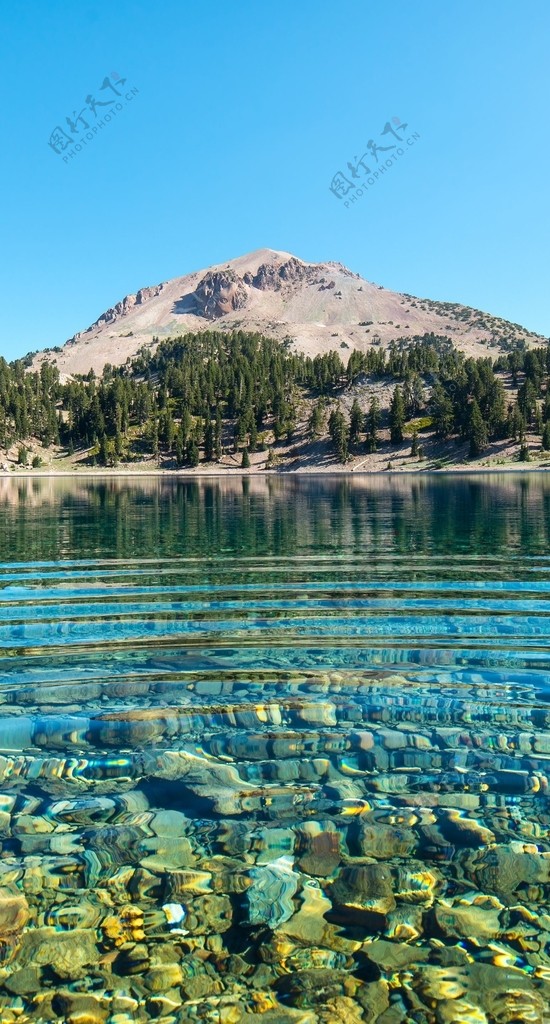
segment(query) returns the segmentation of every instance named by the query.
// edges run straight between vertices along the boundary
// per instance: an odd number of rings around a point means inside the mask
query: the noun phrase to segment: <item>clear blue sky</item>
[[[208,2],[124,0],[30,0],[7,3],[2,10],[0,74],[3,78],[2,223],[0,354],[12,359],[30,350],[62,343],[130,291],[266,246],[290,251],[309,261],[332,259],[387,287],[439,299],[465,302],[549,335],[550,128],[548,123],[550,10],[547,0],[460,0],[398,0],[337,4],[320,0]],[[388,145],[396,140],[380,132],[396,116],[421,138],[349,209],[328,190],[333,174],[364,153],[369,139]],[[113,70],[126,78],[122,109],[67,163],[47,145],[53,129],[86,108],[86,99],[120,102],[110,89],[99,89]],[[88,105],[84,115],[92,127],[96,120]],[[129,89],[139,90],[129,101],[124,96]]]

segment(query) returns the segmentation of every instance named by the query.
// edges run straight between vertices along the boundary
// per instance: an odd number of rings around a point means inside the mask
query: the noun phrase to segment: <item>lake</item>
[[[97,1024],[145,1022],[236,1024],[503,1024],[550,1021],[550,677],[548,620],[550,580],[550,475],[509,473],[483,476],[163,478],[0,479],[0,1020]]]

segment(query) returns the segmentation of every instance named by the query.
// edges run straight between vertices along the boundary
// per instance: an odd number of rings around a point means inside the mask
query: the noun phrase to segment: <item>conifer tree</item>
[[[338,456],[339,460],[343,463],[347,461],[349,448],[349,433],[345,418],[341,409],[337,408],[331,412],[329,419],[329,432]]]
[[[205,460],[209,462],[213,460],[214,456],[214,430],[211,419],[209,417],[205,423],[204,434],[204,452]]]
[[[470,444],[469,453],[472,458],[480,456],[487,445],[487,428],[482,416],[479,405],[474,397],[471,404],[469,416],[468,435]]]
[[[220,460],[222,453],[222,419],[219,407],[216,407],[216,415],[214,433],[214,455],[216,460]]]
[[[430,401],[430,407],[432,416],[432,420],[435,431],[438,436],[444,438],[448,437],[452,432],[454,424],[454,412],[452,402],[440,382],[437,382],[432,391]]]
[[[198,466],[200,457],[199,451],[199,447],[194,437],[188,439],[186,447],[186,458],[192,468]]]
[[[364,419],[362,411],[357,398],[355,398],[351,408],[350,419],[349,438],[351,443],[354,443],[358,441]]]
[[[400,444],[403,440],[403,431],[405,420],[405,408],[401,388],[397,385],[394,392],[390,408],[390,431],[391,443],[395,445]]]
[[[326,426],[326,421],[324,407],[324,403],[317,401],[313,407],[309,419],[309,428],[310,434],[313,439],[320,437],[324,433]]]

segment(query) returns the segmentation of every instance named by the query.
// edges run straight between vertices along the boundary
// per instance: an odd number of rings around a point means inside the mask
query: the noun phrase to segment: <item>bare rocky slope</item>
[[[543,344],[546,339],[508,321],[456,303],[444,303],[393,292],[364,279],[338,263],[308,263],[288,253],[264,248],[226,263],[136,291],[102,314],[89,328],[74,335],[63,347],[38,353],[32,362],[35,368],[46,359],[56,362],[63,375],[87,373],[92,367],[99,374],[105,364],[120,365],[144,346],[154,346],[154,339],[210,329],[230,331],[236,329],[258,331],[272,338],[290,339],[298,350],[312,356],[336,349],[346,362],[346,349],[365,350],[374,345],[388,346],[392,339],[432,333],[448,335],[459,349],[472,356],[495,355],[523,341],[527,346]]]

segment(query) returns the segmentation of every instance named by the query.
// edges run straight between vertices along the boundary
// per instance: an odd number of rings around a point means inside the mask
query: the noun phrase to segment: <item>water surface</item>
[[[3,1021],[129,1024],[134,1021],[299,1024],[545,1022],[550,1021],[550,862],[548,780],[550,749],[548,602],[550,583],[550,481],[543,473],[466,477],[221,478],[213,480],[0,480],[0,1008]]]

